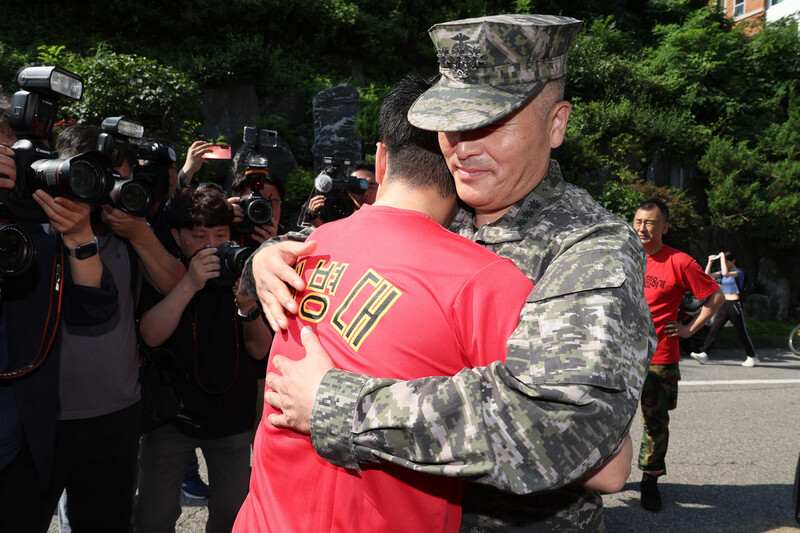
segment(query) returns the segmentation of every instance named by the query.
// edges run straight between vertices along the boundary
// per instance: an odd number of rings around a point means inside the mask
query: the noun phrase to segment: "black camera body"
[[[312,219],[320,216],[325,223],[350,216],[355,210],[355,204],[349,193],[362,194],[368,190],[369,183],[365,179],[348,176],[345,172],[352,164],[351,160],[329,157],[324,157],[322,162],[325,166],[315,180],[315,189],[324,195],[324,204],[321,212],[309,211],[306,217]]]
[[[57,67],[43,67],[29,67],[21,70],[17,78],[21,89],[13,95],[9,121],[20,139],[12,146],[17,171],[15,189],[0,189],[0,217],[37,222],[47,222],[48,218],[32,197],[33,192],[40,188],[54,196],[68,196],[92,204],[105,203],[118,175],[113,171],[106,156],[99,152],[89,152],[62,159],[43,142],[50,134],[57,118],[59,99],[78,100],[82,97],[83,85],[80,77]]]
[[[219,277],[209,279],[206,283],[206,287],[215,288],[232,288],[236,281],[242,274],[246,261],[254,253],[255,248],[241,245],[235,241],[231,240],[223,243],[216,247],[215,255],[220,259],[220,273]]]
[[[169,193],[169,174],[171,165],[175,163],[177,159],[174,148],[157,142],[138,144],[130,141],[143,138],[144,126],[130,118],[123,116],[105,118],[101,125],[103,132],[98,138],[97,149],[107,155],[115,168],[123,164],[128,154],[134,158],[144,162],[137,162],[131,170],[130,179],[121,179],[116,182],[110,195],[110,204],[135,216],[145,216],[159,196]]]
[[[170,167],[178,161],[173,147],[157,142],[151,142],[138,145],[136,152],[136,158],[141,161],[135,165],[132,172],[132,180],[137,180],[146,185],[155,198],[166,195],[169,191],[169,177]]]
[[[243,140],[247,148],[247,164],[245,174],[250,192],[248,196],[237,201],[243,212],[243,220],[234,224],[233,228],[244,236],[254,233],[256,225],[270,225],[273,214],[272,204],[269,199],[264,198],[261,193],[267,173],[268,159],[264,152],[264,148],[277,146],[277,131],[245,126],[243,134]]]
[[[30,139],[20,139],[11,147],[15,153],[14,157],[17,170],[15,189],[0,189],[0,217],[45,223],[49,220],[39,205],[33,200],[32,195],[36,189],[41,189],[53,196],[68,196],[95,205],[105,204],[119,174],[111,168],[108,158],[100,152],[88,152],[65,158],[60,158],[45,145],[39,141]]]
[[[236,203],[241,206],[243,213],[243,220],[232,224],[235,230],[244,235],[255,233],[255,226],[260,225],[272,225],[271,221],[273,213],[271,202],[263,197],[258,190],[251,188],[251,192],[248,196],[237,201]]]

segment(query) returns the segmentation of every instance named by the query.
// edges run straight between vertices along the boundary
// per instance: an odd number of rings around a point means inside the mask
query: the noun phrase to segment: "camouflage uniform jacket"
[[[311,421],[312,440],[317,453],[333,464],[358,470],[360,463],[390,461],[418,471],[473,479],[465,498],[462,531],[499,530],[533,526],[544,531],[603,531],[602,499],[572,482],[609,459],[629,430],[656,341],[653,323],[643,292],[646,258],[642,245],[629,224],[599,206],[585,191],[564,182],[558,163],[552,160],[549,175],[500,219],[475,231],[471,213],[461,210],[450,228],[511,260],[536,284],[521,314],[520,323],[509,340],[507,361],[481,368],[465,369],[453,377],[430,377],[405,382],[367,377],[338,370],[329,370],[319,388]]]

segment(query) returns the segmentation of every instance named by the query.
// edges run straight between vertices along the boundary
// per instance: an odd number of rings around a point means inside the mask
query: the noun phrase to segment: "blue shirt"
[[[738,281],[743,275],[741,269],[737,269],[732,272],[736,272],[738,277],[722,276],[721,281],[721,287],[724,294],[740,294],[739,286]],[[720,275],[722,274],[720,271]]]

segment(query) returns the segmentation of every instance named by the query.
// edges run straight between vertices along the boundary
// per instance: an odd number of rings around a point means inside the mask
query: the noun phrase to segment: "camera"
[[[241,206],[243,213],[243,220],[234,224],[234,229],[245,235],[254,233],[256,225],[270,224],[273,215],[272,204],[269,199],[263,198],[260,191],[263,187],[267,172],[268,159],[262,148],[277,146],[277,132],[253,127],[245,127],[243,137],[244,142],[248,149],[247,164],[245,175],[250,193],[247,197],[238,200],[237,204]]]
[[[177,159],[175,151],[171,146],[158,142],[149,142],[137,145],[135,155],[139,162],[133,167],[131,179],[139,182],[146,186],[153,196],[154,200],[169,193],[170,168],[176,163]]]
[[[0,277],[14,276],[24,274],[32,264],[35,256],[35,250],[33,241],[30,235],[20,225],[0,223]]]
[[[144,126],[131,118],[120,116],[105,118],[101,125],[103,132],[98,137],[97,150],[107,155],[114,167],[122,166],[128,155],[143,162],[137,162],[132,169],[130,179],[117,179],[110,194],[110,204],[135,216],[145,216],[159,196],[169,193],[169,173],[171,165],[175,163],[177,158],[173,148],[158,142],[135,143],[144,135]]]
[[[110,117],[103,120],[101,124],[102,133],[98,136],[96,150],[107,155],[110,161],[111,166],[116,167],[122,166],[131,150],[129,139],[140,139],[144,133],[144,126],[128,117],[121,116],[119,117]],[[118,176],[110,193],[110,205],[136,216],[143,216],[152,201],[151,196],[143,184]]]
[[[56,121],[59,99],[78,100],[82,97],[83,83],[79,76],[54,66],[23,68],[16,78],[21,89],[14,94],[10,111],[9,123],[15,130],[19,139],[12,147],[17,170],[15,189],[0,189],[0,218],[8,219],[12,218],[36,222],[48,222],[48,218],[32,197],[34,191],[41,188],[53,196],[70,196],[93,205],[105,203],[118,175],[112,169],[107,156],[99,152],[89,152],[62,159],[42,141],[49,136]]]
[[[230,240],[223,243],[216,247],[215,255],[219,258],[221,267],[219,277],[209,279],[206,284],[207,287],[222,288],[230,288],[241,275],[247,260],[256,249],[252,247],[241,246],[238,242]]]
[[[325,166],[315,180],[315,189],[324,195],[324,205],[320,212],[309,210],[306,215],[309,220],[320,216],[325,223],[350,216],[355,210],[355,205],[348,193],[362,194],[368,190],[368,181],[364,179],[346,175],[345,170],[353,164],[350,160],[324,157],[323,162]]]

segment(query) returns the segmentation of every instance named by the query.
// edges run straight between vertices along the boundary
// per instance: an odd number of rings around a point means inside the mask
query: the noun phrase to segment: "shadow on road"
[[[793,487],[789,485],[749,485],[745,486],[715,485],[690,486],[665,482],[659,484],[663,502],[662,510],[657,513],[649,512],[640,507],[639,481],[627,483],[620,493],[604,497],[606,533],[649,532],[743,532],[754,533],[773,531],[790,532],[800,532],[800,527],[794,520],[791,500]]]

